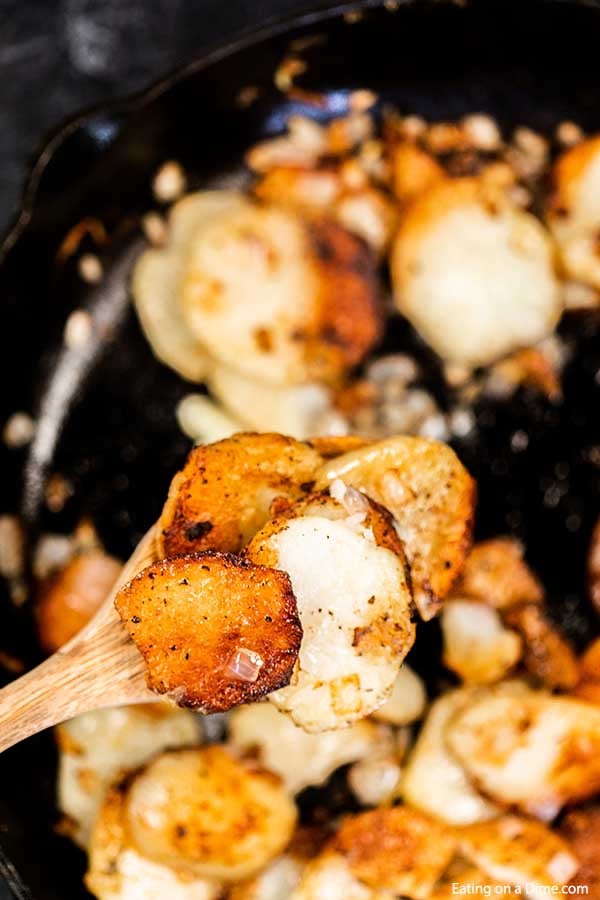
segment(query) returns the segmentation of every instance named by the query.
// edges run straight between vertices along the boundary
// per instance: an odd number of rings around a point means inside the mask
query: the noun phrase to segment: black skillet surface
[[[241,174],[242,151],[258,137],[279,131],[291,109],[323,117],[345,111],[347,90],[367,85],[403,110],[449,119],[474,110],[490,111],[506,129],[524,123],[548,133],[562,118],[575,118],[588,131],[600,130],[600,7],[595,3],[509,0],[463,4],[426,2],[401,3],[396,11],[375,6],[353,25],[336,12],[276,28],[198,63],[139,98],[95,111],[72,123],[51,142],[34,172],[21,221],[7,239],[0,274],[0,294],[3,300],[0,423],[17,409],[32,410],[44,423],[29,454],[0,447],[2,511],[22,510],[30,537],[40,530],[69,530],[83,514],[90,514],[109,550],[125,558],[159,511],[168,481],[189,447],[174,423],[175,404],[190,387],[154,360],[127,305],[126,275],[140,214],[151,205],[150,177],[163,160],[175,157],[192,173],[193,187],[221,183]],[[456,445],[480,485],[478,536],[511,532],[524,539],[530,560],[545,581],[556,617],[578,643],[598,631],[585,596],[583,564],[591,527],[600,507],[600,320],[593,314],[569,317],[560,328],[573,347],[564,380],[565,402],[555,406],[524,390],[509,404],[480,404],[476,437]],[[53,834],[54,752],[50,735],[42,735],[0,757],[0,841],[9,859],[16,896],[53,900],[86,896],[81,884],[83,858],[67,841]],[[56,250],[70,227],[86,215],[100,218],[113,238],[104,253],[111,270],[102,289],[84,290],[71,263],[57,267]],[[300,84],[327,92],[327,109],[292,104],[273,87],[272,74],[294,38],[320,34],[327,39],[302,53],[310,65]],[[16,613],[5,598],[0,603],[0,646],[33,662],[37,655],[26,609]],[[93,355],[62,352],[62,331],[68,312],[83,303],[98,321]],[[399,321],[386,336],[386,348],[407,349],[427,362],[429,380],[443,401],[448,398],[429,353]],[[44,502],[44,484],[56,472],[65,477],[73,490],[61,513],[50,513]],[[423,630],[414,659],[432,683],[441,673],[428,661],[437,637],[434,625]],[[240,88],[250,83],[260,87],[260,100],[244,111],[234,103]],[[528,448],[515,453],[510,440],[517,429],[529,434]]]

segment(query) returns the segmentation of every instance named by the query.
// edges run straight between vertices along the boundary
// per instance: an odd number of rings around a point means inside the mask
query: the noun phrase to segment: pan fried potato
[[[600,518],[594,529],[588,553],[587,569],[588,579],[589,593],[596,612],[600,614]]]
[[[164,248],[146,250],[140,256],[133,271],[131,287],[135,308],[145,335],[156,356],[183,377],[193,382],[201,382],[210,366],[210,359],[202,343],[191,334],[182,316],[180,290],[188,253],[195,236],[204,227],[222,214],[247,205],[247,201],[240,193],[220,190],[192,193],[176,203],[170,212],[168,242]]]
[[[444,180],[446,176],[443,169],[432,156],[412,142],[397,142],[391,149],[392,186],[394,194],[403,206],[410,204],[414,199],[434,185]]]
[[[298,886],[290,895],[282,900],[332,900],[340,898],[347,900],[395,900],[396,894],[389,891],[381,891],[371,888],[354,877],[348,863],[341,855],[330,850],[326,850],[306,867]]]
[[[503,191],[491,189],[484,179],[458,178],[435,183],[413,201],[403,218],[393,244],[391,255],[392,279],[396,306],[444,361],[472,368],[487,365],[514,351],[537,343],[552,333],[562,311],[561,291],[554,269],[553,246],[549,235],[537,219],[511,202]]]
[[[451,449],[444,444],[424,438],[403,436],[379,441],[325,463],[317,473],[316,486],[320,488],[338,479],[363,491],[390,511],[394,517],[398,531],[404,543],[410,565],[415,602],[422,618],[428,620],[434,616],[461,570],[470,546],[476,492],[475,483]]]
[[[579,680],[572,692],[576,696],[584,700],[600,705],[600,638],[596,638],[586,649],[579,662]]]
[[[349,435],[336,435],[320,437],[313,437],[307,442],[326,460],[333,459],[349,452],[365,447],[371,443],[369,439],[361,436],[347,434]]]
[[[373,718],[378,721],[397,726],[407,725],[421,718],[427,703],[427,695],[423,681],[405,662],[399,671],[390,696],[386,702],[373,713]]]
[[[464,827],[458,831],[458,847],[461,854],[498,882],[520,886],[535,896],[536,889],[567,884],[578,869],[577,860],[568,844],[562,838],[538,821],[513,815],[505,815],[492,821]]]
[[[539,680],[542,685],[550,689],[569,690],[575,686],[579,678],[579,667],[573,649],[538,603],[523,603],[512,606],[505,614],[505,622],[522,635],[524,647],[524,664],[529,673]]]
[[[505,627],[499,614],[494,608],[478,601],[457,599],[446,599],[441,616],[441,623],[443,638],[443,661],[445,666],[457,674],[464,682],[474,684],[485,684],[497,682],[507,675],[520,659],[522,650],[522,641],[517,633]]]
[[[589,703],[569,697],[552,695],[543,691],[523,690],[518,693],[507,693],[500,685],[482,694],[457,713],[448,725],[447,736],[449,747],[478,787],[495,801],[511,805],[544,821],[551,821],[565,804],[585,799],[600,789],[600,709]]]
[[[290,684],[270,697],[277,707],[289,713],[295,723],[311,733],[344,727],[372,713],[389,697],[404,657],[414,642],[415,629],[411,619],[411,595],[402,548],[389,514],[360,492],[339,483],[339,500],[325,493],[315,494],[299,502],[267,524],[253,539],[246,550],[248,558],[257,563],[281,569],[289,574],[296,599],[304,633],[297,664]]]
[[[256,700],[289,683],[300,646],[302,631],[290,580],[286,573],[266,568],[227,554],[207,552],[153,563],[118,591],[115,604],[125,626],[148,666],[147,682],[150,689],[160,694],[169,694],[179,705],[197,708],[206,713],[224,711],[238,704]]]
[[[587,887],[586,894],[591,900],[600,900],[600,855],[598,851],[600,844],[600,807],[595,806],[569,812],[563,820],[560,827],[560,833],[568,843],[579,863],[576,877],[572,879],[570,883],[576,885],[583,885]]]
[[[43,585],[36,602],[35,615],[40,643],[48,653],[52,653],[78,633],[98,609],[115,583],[123,566],[119,561],[100,550],[92,550],[75,557],[56,575]]]
[[[94,826],[90,847],[88,866],[85,882],[88,889],[99,900],[171,900],[217,900],[221,895],[221,886],[215,882],[197,877],[183,866],[178,871],[149,859],[131,845],[124,819],[124,810],[127,780],[109,790]]]
[[[505,610],[519,602],[538,603],[543,602],[544,592],[542,586],[523,558],[523,550],[519,542],[511,538],[495,538],[475,544],[468,555],[461,575],[453,591],[457,596],[480,601],[488,604],[499,610]]]
[[[253,379],[283,386],[318,381],[336,383],[348,369],[360,362],[381,335],[382,322],[374,258],[365,245],[333,221],[305,219],[288,209],[247,205],[213,221],[194,237],[182,283],[182,310],[186,324],[211,357]]]
[[[283,854],[270,863],[256,876],[232,886],[227,895],[227,900],[288,900],[299,883],[307,864],[320,851],[324,838],[323,833],[317,828],[301,827],[295,832],[289,845]]]
[[[302,440],[314,434],[319,418],[331,408],[332,392],[326,385],[313,383],[289,386],[272,385],[252,380],[232,368],[215,364],[206,380],[214,397],[242,423],[244,428],[265,432],[276,432]]]
[[[290,717],[276,709],[272,703],[260,703],[238,708],[229,715],[229,741],[238,752],[255,752],[263,766],[280,777],[289,792],[295,794],[307,787],[322,785],[335,770],[342,766],[364,758],[378,750],[392,750],[391,732],[386,727],[367,720],[360,721],[343,730],[326,732],[319,734],[309,734],[291,721]]]
[[[457,894],[465,895],[477,892],[490,897],[492,893],[496,893],[511,897],[521,896],[521,892],[510,891],[508,884],[499,882],[491,878],[479,868],[468,863],[464,860],[457,858],[451,864],[430,895],[429,900],[453,900]]]
[[[600,136],[595,136],[579,143],[562,154],[556,162],[552,173],[553,183],[553,193],[547,213],[547,221],[559,247],[563,269],[569,277],[595,288],[600,288],[600,266],[596,246],[597,236],[600,225],[600,205],[597,200],[600,190]]]
[[[450,830],[432,818],[405,805],[369,811],[343,819],[341,825],[331,843],[332,849],[345,859],[352,874],[359,881],[376,890],[388,890],[393,894],[419,900],[427,897],[454,854],[456,842]]]
[[[498,808],[475,789],[461,765],[448,748],[446,742],[446,731],[448,724],[457,713],[468,705],[474,695],[473,689],[463,688],[448,692],[434,701],[418,736],[417,741],[409,755],[401,785],[401,793],[405,801],[412,806],[434,816],[450,825],[465,825],[488,820],[497,814]]]
[[[148,764],[134,779],[128,789],[125,808],[125,819],[132,842],[139,852],[164,865],[187,868],[199,877],[229,882],[251,877],[282,852],[292,836],[296,821],[296,807],[275,776],[249,763],[241,762],[221,746],[214,745],[206,748],[166,752]]]
[[[83,714],[55,728],[59,752],[58,791],[58,807],[68,817],[69,834],[80,846],[87,847],[93,823],[107,788],[123,771],[136,768],[155,754],[168,748],[198,744],[201,738],[200,721],[192,712],[177,709],[163,703],[103,709]]]
[[[281,435],[242,433],[210,445],[195,448],[190,452],[185,467],[172,479],[168,496],[159,521],[158,551],[160,556],[169,557],[204,550],[217,550],[237,553],[269,519],[271,502],[280,496],[292,501],[306,493],[302,486],[311,486],[321,459],[318,453],[307,445]]]

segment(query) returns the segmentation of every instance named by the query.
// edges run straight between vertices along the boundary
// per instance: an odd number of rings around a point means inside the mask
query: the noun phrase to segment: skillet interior
[[[109,551],[125,557],[158,512],[168,481],[189,447],[175,425],[174,407],[189,387],[154,360],[127,305],[126,272],[140,214],[152,205],[149,187],[152,172],[167,158],[180,159],[197,186],[243,178],[240,162],[244,148],[265,134],[279,131],[291,105],[273,86],[272,75],[294,37],[317,33],[327,39],[304,53],[310,68],[300,83],[328,92],[327,109],[306,109],[321,116],[344,112],[344,93],[355,87],[371,87],[400,108],[432,118],[451,118],[477,109],[491,112],[506,129],[522,123],[549,133],[560,119],[573,118],[587,130],[600,130],[597,88],[600,77],[600,9],[596,3],[508,0],[462,4],[425,1],[402,4],[396,12],[374,7],[356,24],[349,25],[338,12],[278,30],[168,81],[142,98],[95,111],[76,122],[51,147],[32,200],[30,221],[8,240],[0,276],[3,316],[1,422],[17,409],[45,411],[45,438],[30,455],[1,446],[2,512],[23,509],[30,536],[40,530],[69,530],[85,512],[91,514]],[[481,405],[478,409],[479,437],[456,448],[480,482],[479,536],[512,532],[526,541],[530,560],[546,582],[557,617],[576,641],[598,630],[589,613],[583,581],[584,552],[600,503],[600,323],[597,315],[571,316],[561,327],[573,342],[573,356],[565,377],[565,403],[557,408],[522,390],[508,406]],[[85,897],[81,882],[83,858],[67,841],[53,834],[54,750],[47,734],[1,756],[0,841],[36,899]],[[56,249],[69,229],[84,216],[97,216],[114,236],[106,255],[115,264],[105,291],[83,290],[72,264],[56,266]],[[62,331],[68,312],[83,303],[107,316],[107,330],[92,362],[59,359]],[[26,610],[14,611],[6,598],[0,598],[0,646],[32,662],[37,657]],[[397,324],[385,340],[388,348],[408,348],[427,363],[428,378],[443,402],[444,392],[433,359],[406,327]],[[42,502],[44,481],[51,471],[66,475],[74,491],[61,513],[50,513]],[[244,111],[234,105],[239,89],[250,82],[262,88],[259,101]],[[530,434],[529,448],[517,455],[510,450],[510,436],[520,427]],[[430,682],[440,674],[426,667]],[[423,651],[416,665],[428,666]]]

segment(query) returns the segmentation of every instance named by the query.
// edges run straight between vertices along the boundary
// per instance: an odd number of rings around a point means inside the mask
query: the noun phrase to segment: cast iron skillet
[[[432,118],[452,118],[477,109],[491,112],[506,129],[524,123],[548,133],[563,118],[573,118],[589,131],[600,131],[600,9],[598,4],[552,0],[475,0],[466,4],[417,1],[382,5],[366,3],[362,20],[349,25],[341,7],[264,29],[169,77],[142,96],[96,110],[68,124],[46,146],[31,175],[20,219],[5,241],[0,270],[2,329],[0,424],[16,409],[31,410],[43,423],[29,452],[1,449],[1,512],[20,511],[31,539],[39,530],[69,531],[84,514],[91,515],[108,550],[125,558],[159,511],[169,479],[189,448],[175,424],[174,406],[190,387],[153,359],[128,305],[127,271],[140,245],[139,216],[151,206],[150,176],[164,159],[177,158],[192,175],[193,187],[243,180],[242,153],[256,139],[279,131],[292,108],[321,118],[344,112],[348,90],[367,85],[400,108]],[[524,390],[508,405],[483,403],[477,408],[478,437],[460,442],[456,448],[480,482],[478,536],[512,532],[526,542],[529,560],[544,578],[556,617],[578,644],[598,631],[585,594],[583,571],[586,545],[600,505],[600,321],[595,314],[568,316],[561,327],[573,350],[564,378],[565,402],[556,406]],[[0,757],[0,866],[17,896],[62,900],[87,896],[81,884],[83,857],[69,842],[53,833],[55,756],[51,735],[42,735]],[[83,289],[73,262],[57,265],[57,249],[73,224],[88,216],[100,218],[112,239],[102,251],[109,273],[102,289]],[[324,38],[302,54],[310,66],[299,84],[327,93],[325,107],[289,102],[273,85],[273,73],[294,39],[316,34]],[[38,657],[27,608],[18,611],[0,597],[0,647],[32,663]],[[63,324],[70,310],[84,304],[100,321],[92,355],[61,352]],[[427,367],[427,380],[443,404],[449,400],[433,358],[407,327],[398,322],[390,328],[385,347],[414,351]],[[441,676],[435,660],[436,624],[423,629],[414,662],[433,685]],[[54,472],[67,477],[73,492],[60,513],[50,513],[44,503],[44,486]],[[240,89],[250,83],[260,88],[259,100],[245,110],[235,104]],[[510,438],[519,428],[530,436],[527,450],[512,451]],[[332,785],[332,803],[347,802]],[[305,797],[305,814],[311,815],[313,795]]]

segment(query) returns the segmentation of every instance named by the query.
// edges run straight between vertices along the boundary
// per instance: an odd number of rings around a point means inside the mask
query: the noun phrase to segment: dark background
[[[16,212],[27,164],[45,135],[72,114],[95,103],[141,89],[164,72],[197,56],[215,43],[227,41],[242,30],[273,17],[333,3],[320,0],[0,0],[0,233]]]

